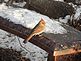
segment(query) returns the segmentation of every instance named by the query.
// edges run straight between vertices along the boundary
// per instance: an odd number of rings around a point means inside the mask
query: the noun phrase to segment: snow
[[[76,11],[75,16],[74,14],[74,19],[77,19],[81,14],[81,6],[77,8]]]
[[[52,33],[56,34],[60,33],[59,34],[67,33],[66,29],[61,26],[61,23],[57,22],[58,21],[53,20],[48,17],[44,15],[42,15],[33,11],[28,10],[26,9],[18,8],[14,8],[5,6],[5,4],[1,4],[0,7],[0,16],[2,16],[2,17],[10,19],[10,21],[11,21],[17,24],[20,24],[28,28],[32,28],[31,29],[35,27],[35,26],[40,20],[42,17],[44,19],[46,23],[46,27],[44,32],[48,33]]]
[[[63,20],[60,16],[59,21],[63,23],[67,23],[70,18],[70,15],[67,15]]]
[[[14,2],[13,4],[18,6],[23,7],[26,3],[27,2],[22,2],[16,3]]]
[[[40,49],[40,48],[28,42],[27,44],[25,44],[23,43],[23,39],[20,38],[14,35],[7,32],[6,31],[0,30],[0,47],[2,47],[2,48],[11,48],[17,50],[17,51],[21,51],[21,54],[25,57],[29,58],[31,61],[47,61],[47,56],[48,55],[47,52],[45,52],[44,50]],[[26,49],[25,49],[20,46],[19,41],[21,42],[21,44],[25,47]],[[26,49],[28,49],[26,50]]]

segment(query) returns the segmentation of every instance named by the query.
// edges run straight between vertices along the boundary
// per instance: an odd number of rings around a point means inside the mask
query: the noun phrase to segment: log
[[[74,5],[81,5],[81,0],[64,0],[64,2],[76,4]]]
[[[74,12],[74,8],[70,5],[69,5],[66,3],[58,1],[48,0],[24,0],[26,1],[26,5],[23,7],[25,8],[36,11],[36,12],[49,16],[51,18],[57,19],[57,18],[61,17],[65,17],[67,15],[72,15]]]
[[[65,55],[57,56],[55,57],[55,61],[80,61],[81,59],[81,53],[77,53],[73,54]]]
[[[4,30],[11,33],[16,35],[24,39],[26,39],[29,34],[31,31],[31,29],[25,27],[19,24],[16,24],[12,22],[7,19],[5,19],[1,17],[0,16],[0,21],[1,25],[0,23],[0,29]],[[39,37],[40,36],[34,36],[31,40],[30,42],[34,44],[47,51],[48,53],[53,54],[54,47],[52,50],[51,48],[55,46],[51,46],[51,44],[54,45],[56,44],[52,41],[51,42],[49,38],[48,40],[48,38],[43,36]],[[22,29],[22,30],[21,31],[21,29]],[[48,48],[48,46],[49,46],[49,47]]]
[[[65,2],[70,3],[70,2],[75,3],[77,1],[75,0],[64,0]]]

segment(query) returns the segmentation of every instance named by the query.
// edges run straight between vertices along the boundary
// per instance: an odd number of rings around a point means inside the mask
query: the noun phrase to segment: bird
[[[29,35],[23,42],[23,43],[27,43],[33,36],[38,35],[39,35],[44,32],[45,26],[46,26],[46,22],[41,18],[41,19],[37,25],[33,28]]]

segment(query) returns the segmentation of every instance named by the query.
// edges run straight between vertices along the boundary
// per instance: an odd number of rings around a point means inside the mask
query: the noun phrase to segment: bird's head
[[[39,22],[41,25],[45,25],[46,24],[44,20],[41,18],[40,22]]]

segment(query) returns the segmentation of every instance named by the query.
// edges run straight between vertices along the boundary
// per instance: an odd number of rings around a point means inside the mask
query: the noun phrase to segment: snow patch
[[[31,61],[47,61],[47,55],[49,54],[48,53],[40,48],[34,45],[32,43],[29,42],[25,44],[23,43],[23,39],[16,36],[7,32],[2,30],[0,30],[0,47],[2,47],[2,48],[11,48],[17,50],[17,51],[21,51],[22,56],[23,55],[23,57],[29,58]],[[19,40],[23,47],[25,47],[26,49],[22,48],[19,43]],[[27,50],[26,50],[27,49]]]
[[[78,19],[78,18],[81,14],[81,7],[79,7],[79,9],[78,7],[74,16],[74,19]]]
[[[63,20],[60,16],[59,21],[63,23],[68,23],[69,18],[70,20],[70,15],[67,15]]]
[[[53,20],[46,16],[35,12],[36,11],[31,11],[26,9],[18,8],[14,8],[5,6],[5,4],[1,4],[0,7],[0,16],[2,16],[2,17],[10,19],[10,21],[11,21],[17,24],[20,24],[28,28],[32,28],[31,29],[35,27],[35,26],[40,20],[42,17],[44,19],[46,23],[46,27],[44,32],[49,33],[59,34],[57,33],[62,34],[67,33],[66,29],[65,29],[60,25],[62,24],[58,22],[54,20]]]

